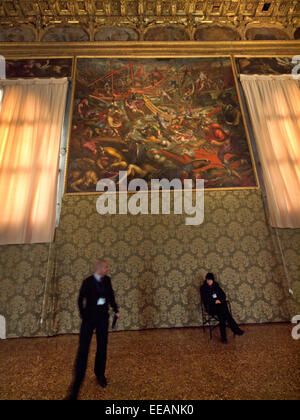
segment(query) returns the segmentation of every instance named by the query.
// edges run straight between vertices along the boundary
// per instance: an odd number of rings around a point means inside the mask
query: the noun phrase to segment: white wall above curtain
[[[261,162],[268,204],[271,226],[279,228],[300,228],[300,95],[299,82],[289,75],[272,76],[260,75],[241,75],[240,78],[246,98],[252,123],[259,156]]]
[[[16,244],[52,242],[54,235],[59,151],[63,119],[65,111],[68,82],[67,78],[61,79],[38,79],[0,80],[0,89],[4,87],[4,92],[0,117],[0,244]]]

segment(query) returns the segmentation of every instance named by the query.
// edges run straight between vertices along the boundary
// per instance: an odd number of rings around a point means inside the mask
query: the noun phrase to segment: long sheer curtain
[[[67,78],[61,79],[32,79],[6,80],[0,81],[0,88],[4,87],[4,92],[0,116],[0,244],[14,244],[52,242],[54,236],[59,149],[61,136],[62,125],[65,111],[68,82]]]
[[[271,225],[278,228],[300,228],[300,94],[299,83],[289,75],[274,76],[246,75],[241,75],[240,79],[244,90],[252,122],[265,184]]]

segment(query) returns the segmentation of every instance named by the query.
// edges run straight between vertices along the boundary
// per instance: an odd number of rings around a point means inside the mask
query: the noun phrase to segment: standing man
[[[219,322],[220,331],[222,342],[226,344],[227,343],[226,326],[226,320],[230,328],[236,335],[242,335],[245,333],[239,327],[233,318],[228,308],[226,300],[226,294],[215,280],[213,273],[207,273],[204,283],[200,289],[201,298],[205,308],[208,314],[213,315],[217,315]]]
[[[96,330],[97,340],[97,349],[94,368],[94,372],[100,385],[105,388],[107,384],[105,373],[107,348],[109,315],[108,309],[110,304],[118,318],[120,317],[119,311],[115,299],[110,277],[108,277],[109,267],[108,263],[103,260],[98,260],[95,264],[95,273],[83,281],[79,294],[78,303],[82,323],[80,332],[79,347],[75,364],[75,375],[68,398],[73,400],[77,398],[82,383],[84,379],[86,370],[89,350],[91,340],[94,330]]]

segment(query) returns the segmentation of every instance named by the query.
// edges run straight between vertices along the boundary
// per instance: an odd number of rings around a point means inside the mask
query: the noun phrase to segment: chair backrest
[[[200,299],[200,304],[202,313],[202,317],[204,315],[208,315],[208,314],[202,299]]]
[[[202,309],[203,304],[201,292],[200,287],[198,291],[199,291],[200,304],[201,308]]]

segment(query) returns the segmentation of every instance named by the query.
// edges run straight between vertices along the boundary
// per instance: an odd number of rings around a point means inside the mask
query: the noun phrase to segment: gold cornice
[[[91,42],[95,39],[95,29],[105,26],[131,26],[135,28],[139,37],[142,41],[149,27],[163,25],[184,26],[188,39],[193,40],[194,31],[201,26],[208,24],[234,27],[241,39],[246,39],[246,29],[252,24],[267,28],[276,28],[284,33],[288,38],[293,39],[296,28],[300,26],[300,0],[146,0],[58,0],[0,0],[0,25],[18,28],[25,26],[32,34],[36,42],[40,41],[47,30],[54,27],[71,27],[81,29],[86,33]],[[271,39],[286,39],[277,37]],[[34,39],[26,39],[31,42]]]
[[[8,58],[11,57],[26,58],[35,57],[64,57],[83,56],[92,57],[96,56],[111,57],[137,56],[152,57],[174,56],[179,57],[214,55],[222,56],[233,55],[237,55],[268,56],[272,55],[291,56],[300,54],[300,40],[294,41],[240,41],[206,42],[187,41],[183,42],[116,42],[102,43],[98,42],[52,43],[0,43],[0,54]]]

